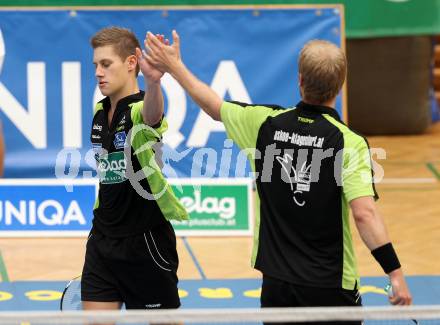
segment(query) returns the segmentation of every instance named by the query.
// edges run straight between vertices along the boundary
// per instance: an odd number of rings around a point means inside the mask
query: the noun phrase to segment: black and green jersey
[[[110,101],[108,97],[96,104],[91,134],[91,140],[97,162],[98,175],[100,180],[98,197],[95,204],[93,226],[107,236],[112,237],[124,237],[144,232],[157,225],[171,219],[181,220],[189,218],[187,213],[174,194],[171,188],[166,181],[155,159],[154,144],[161,139],[163,133],[167,128],[167,123],[164,118],[158,125],[151,127],[144,125],[142,115],[144,91],[124,98],[118,102],[110,126],[108,122],[108,112],[110,108]]]
[[[331,288],[353,289],[359,281],[349,222],[349,209],[348,202],[361,196],[376,196],[372,180],[371,160],[366,140],[352,131],[342,123],[335,109],[311,105],[301,102],[295,108],[285,109],[277,106],[259,105],[249,105],[236,102],[224,102],[221,108],[221,117],[229,137],[235,141],[241,149],[246,149],[252,168],[255,173],[258,195],[256,202],[256,213],[254,243],[252,264],[264,274],[298,285]]]

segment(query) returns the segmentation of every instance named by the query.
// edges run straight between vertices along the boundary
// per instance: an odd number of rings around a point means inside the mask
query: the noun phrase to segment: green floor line
[[[2,280],[2,282],[9,282],[9,279],[6,267],[6,265],[2,256],[1,251],[0,253],[0,277]]]
[[[437,179],[438,180],[440,181],[440,173],[436,168],[433,163],[427,163],[426,165],[428,169],[432,172]]]

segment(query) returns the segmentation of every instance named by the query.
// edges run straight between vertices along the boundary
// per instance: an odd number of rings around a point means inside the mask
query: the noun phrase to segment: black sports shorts
[[[124,302],[127,309],[155,309],[178,308],[180,304],[177,285],[178,281],[177,275],[178,259],[176,248],[176,238],[171,223],[167,222],[142,234],[124,238],[113,238],[107,237],[95,230],[92,231],[87,243],[85,259],[81,281],[81,295],[82,301],[110,302]]]
[[[275,278],[263,275],[263,280],[261,298],[261,307],[325,307],[348,306],[361,306],[362,302],[358,289],[349,290],[334,288],[319,288],[295,285]],[[276,325],[286,324],[299,325],[336,325],[340,324],[347,325],[362,325],[361,321],[341,321],[337,322],[315,322],[293,323],[276,323]]]

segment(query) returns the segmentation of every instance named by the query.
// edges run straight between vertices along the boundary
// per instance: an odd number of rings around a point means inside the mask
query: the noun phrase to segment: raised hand
[[[179,64],[181,60],[180,51],[180,40],[179,36],[174,29],[172,33],[173,41],[172,45],[167,44],[167,42],[163,42],[160,37],[158,37],[149,32],[147,34],[147,40],[146,47],[148,50],[148,54],[145,58],[149,63],[159,70],[163,72],[169,72]]]
[[[148,62],[146,58],[148,56],[145,51],[138,48],[136,48],[136,55],[138,58],[138,63],[143,75],[147,82],[157,82],[160,80],[164,73]],[[164,36],[156,33],[157,40],[162,44],[169,45],[169,40],[164,38]],[[147,35],[144,41],[145,48],[148,49],[147,40]]]

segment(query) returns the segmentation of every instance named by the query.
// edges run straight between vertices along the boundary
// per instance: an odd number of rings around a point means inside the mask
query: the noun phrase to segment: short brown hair
[[[308,101],[313,104],[321,104],[337,96],[345,80],[347,71],[347,61],[344,52],[334,44],[323,40],[312,40],[306,44],[300,52],[298,68],[301,75],[304,100]]]
[[[117,55],[124,61],[128,56],[132,55],[136,55],[136,47],[141,48],[138,40],[135,35],[131,30],[124,28],[112,26],[100,30],[92,37],[90,42],[93,49],[100,47],[111,45],[114,49]],[[138,75],[140,69],[138,64],[136,67],[136,75]]]

